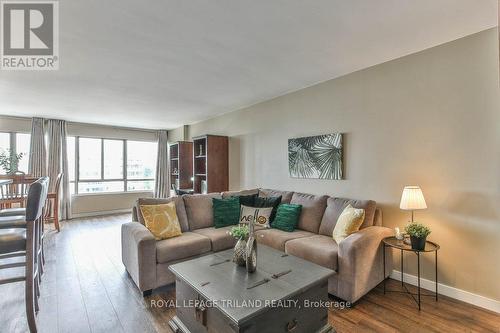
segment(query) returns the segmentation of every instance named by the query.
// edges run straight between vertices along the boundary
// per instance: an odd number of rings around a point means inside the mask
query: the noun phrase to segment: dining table
[[[2,186],[7,185],[12,183],[14,181],[11,179],[0,179],[0,186]]]
[[[37,178],[30,175],[27,176],[23,175],[21,177],[17,176],[5,175],[0,175],[0,209],[11,208],[13,204],[18,204],[22,207],[24,207],[25,202],[28,189],[30,184],[37,180]]]

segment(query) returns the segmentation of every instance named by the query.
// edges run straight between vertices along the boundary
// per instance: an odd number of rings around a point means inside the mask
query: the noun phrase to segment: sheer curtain
[[[45,133],[44,124],[44,118],[32,118],[31,135],[30,143],[29,164],[29,174],[38,177],[47,176],[46,161]]]
[[[71,219],[71,197],[69,189],[69,184],[67,148],[67,144],[66,140],[67,136],[66,122],[62,120],[51,120],[53,119],[47,121],[48,155],[48,175],[50,179],[49,191],[53,191],[57,176],[61,172],[63,172],[63,176],[60,191],[60,213],[61,219]]]
[[[157,164],[156,168],[156,172],[155,191],[154,196],[158,198],[165,198],[169,196],[170,192],[170,188],[168,158],[168,144],[167,140],[168,138],[166,130],[161,130],[157,132],[158,142]]]

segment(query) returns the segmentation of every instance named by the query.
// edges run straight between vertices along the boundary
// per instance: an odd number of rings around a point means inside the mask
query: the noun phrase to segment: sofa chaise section
[[[338,269],[338,246],[331,236],[329,237],[321,235],[316,235],[308,237],[293,239],[285,243],[285,253],[302,258],[327,268],[337,271]]]
[[[349,302],[354,302],[383,281],[383,250],[382,239],[392,235],[392,230],[381,226],[381,211],[376,208],[376,203],[371,200],[357,200],[319,196],[302,193],[293,193],[290,197],[290,203],[302,204],[303,208],[299,221],[298,229],[291,233],[273,229],[257,231],[258,242],[336,271],[336,274],[329,279],[329,293]],[[349,204],[357,208],[363,208],[365,212],[365,218],[359,231],[349,236],[338,245],[332,238],[332,233],[338,218],[344,209]],[[282,192],[275,190],[265,190],[280,196]],[[391,262],[392,254],[387,253],[387,262]],[[390,274],[388,269],[386,275]]]

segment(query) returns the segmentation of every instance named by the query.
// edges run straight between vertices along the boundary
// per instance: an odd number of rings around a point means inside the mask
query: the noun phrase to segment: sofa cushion
[[[250,206],[254,206],[256,198],[257,198],[258,194],[253,194],[251,195],[245,195],[239,196],[240,205]]]
[[[151,205],[164,204],[168,203],[173,202],[175,203],[177,216],[181,227],[181,231],[184,232],[189,230],[189,226],[185,208],[184,201],[179,195],[174,197],[166,198],[139,198],[136,202],[136,209],[137,219],[141,224],[146,225],[140,209],[140,205]]]
[[[272,211],[270,217],[270,222],[273,222],[276,216],[277,211],[279,206],[280,205],[282,200],[282,196],[279,196],[275,197],[256,197],[252,206],[252,207],[263,208],[272,208]]]
[[[297,227],[302,208],[302,205],[292,204],[280,204],[277,211],[276,217],[272,223],[271,227],[273,228],[282,230],[288,232],[293,232]]]
[[[323,196],[319,196],[303,193],[294,192],[291,199],[290,203],[295,204],[302,205],[302,211],[300,216],[298,225],[298,229],[304,230],[316,233],[318,233],[323,215],[325,211],[327,204],[328,196],[324,195]]]
[[[145,221],[146,228],[153,234],[156,240],[167,239],[181,235],[181,229],[176,210],[174,201],[166,204],[150,205],[140,205],[141,213]]]
[[[240,204],[239,197],[229,197],[224,199],[212,198],[214,224],[215,228],[219,228],[238,224],[240,215]]]
[[[270,228],[270,217],[272,213],[273,207],[261,208],[253,207],[242,205],[241,206],[239,224],[245,224],[252,223],[255,225],[261,226],[266,228]]]
[[[301,238],[288,241],[285,245],[285,252],[288,254],[299,257],[325,267],[336,271],[338,267],[338,245],[331,237],[320,235],[316,235],[314,236]]]
[[[327,201],[327,206],[321,222],[319,230],[319,234],[327,236],[332,236],[333,231],[338,219],[340,215],[349,204],[355,208],[361,208],[365,210],[365,217],[363,223],[360,228],[360,230],[366,227],[373,225],[375,212],[376,208],[376,202],[371,200],[355,200],[351,199],[337,198],[329,197]]]
[[[222,198],[225,198],[235,196],[244,196],[255,195],[259,193],[259,190],[257,189],[251,189],[249,190],[231,191],[222,192]]]
[[[292,199],[293,192],[276,190],[270,189],[259,189],[259,197],[276,197],[281,196],[282,198],[281,203],[290,203],[291,197]]]
[[[214,198],[221,198],[221,194],[217,193],[212,193],[210,194],[182,195],[184,202],[188,220],[190,230],[195,230],[197,229],[210,227],[214,225],[213,221],[212,200]]]
[[[348,205],[341,214],[338,219],[333,232],[332,236],[336,243],[338,244],[351,234],[357,232],[364,220],[365,213],[364,209],[360,209],[354,208],[350,205]]]
[[[229,234],[229,232],[233,226],[227,226],[229,227],[217,228],[212,227],[206,228],[198,229],[192,232],[205,236],[211,240],[212,251],[216,252],[232,248],[236,242],[235,238]]]
[[[165,263],[198,255],[205,253],[210,252],[211,248],[211,243],[209,238],[194,232],[185,232],[180,236],[159,241],[156,243],[157,263]]]
[[[285,251],[285,243],[290,240],[305,237],[313,236],[316,234],[309,232],[300,230],[296,230],[292,232],[280,231],[282,230],[272,229],[263,229],[255,231],[256,235],[257,242],[261,244],[269,246],[273,248],[281,251]]]

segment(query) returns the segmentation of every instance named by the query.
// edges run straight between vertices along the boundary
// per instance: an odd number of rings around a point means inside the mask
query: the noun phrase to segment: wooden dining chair
[[[0,280],[0,285],[3,284],[25,281],[25,293],[26,313],[28,322],[28,326],[31,333],[37,333],[36,320],[36,313],[39,309],[38,300],[40,293],[41,258],[40,251],[42,243],[41,236],[41,227],[43,215],[43,210],[48,190],[48,177],[43,177],[31,185],[29,191],[27,198],[26,211],[26,228],[15,228],[0,229],[0,260],[16,257],[24,257],[25,261],[12,263],[0,264],[0,270],[21,267],[25,268],[25,276],[16,276]]]
[[[46,204],[44,220],[46,222],[54,222],[54,225],[58,232],[60,231],[59,218],[59,195],[60,187],[63,175],[62,172],[58,174],[53,191],[48,193],[47,198],[47,204]]]
[[[20,207],[24,207],[25,202],[28,189],[27,184],[25,180],[26,176],[24,172],[17,171],[12,174],[7,175],[3,177],[13,179],[11,183],[1,187],[0,190],[0,194],[2,206],[4,206],[0,208],[11,208],[13,204],[19,204]]]

